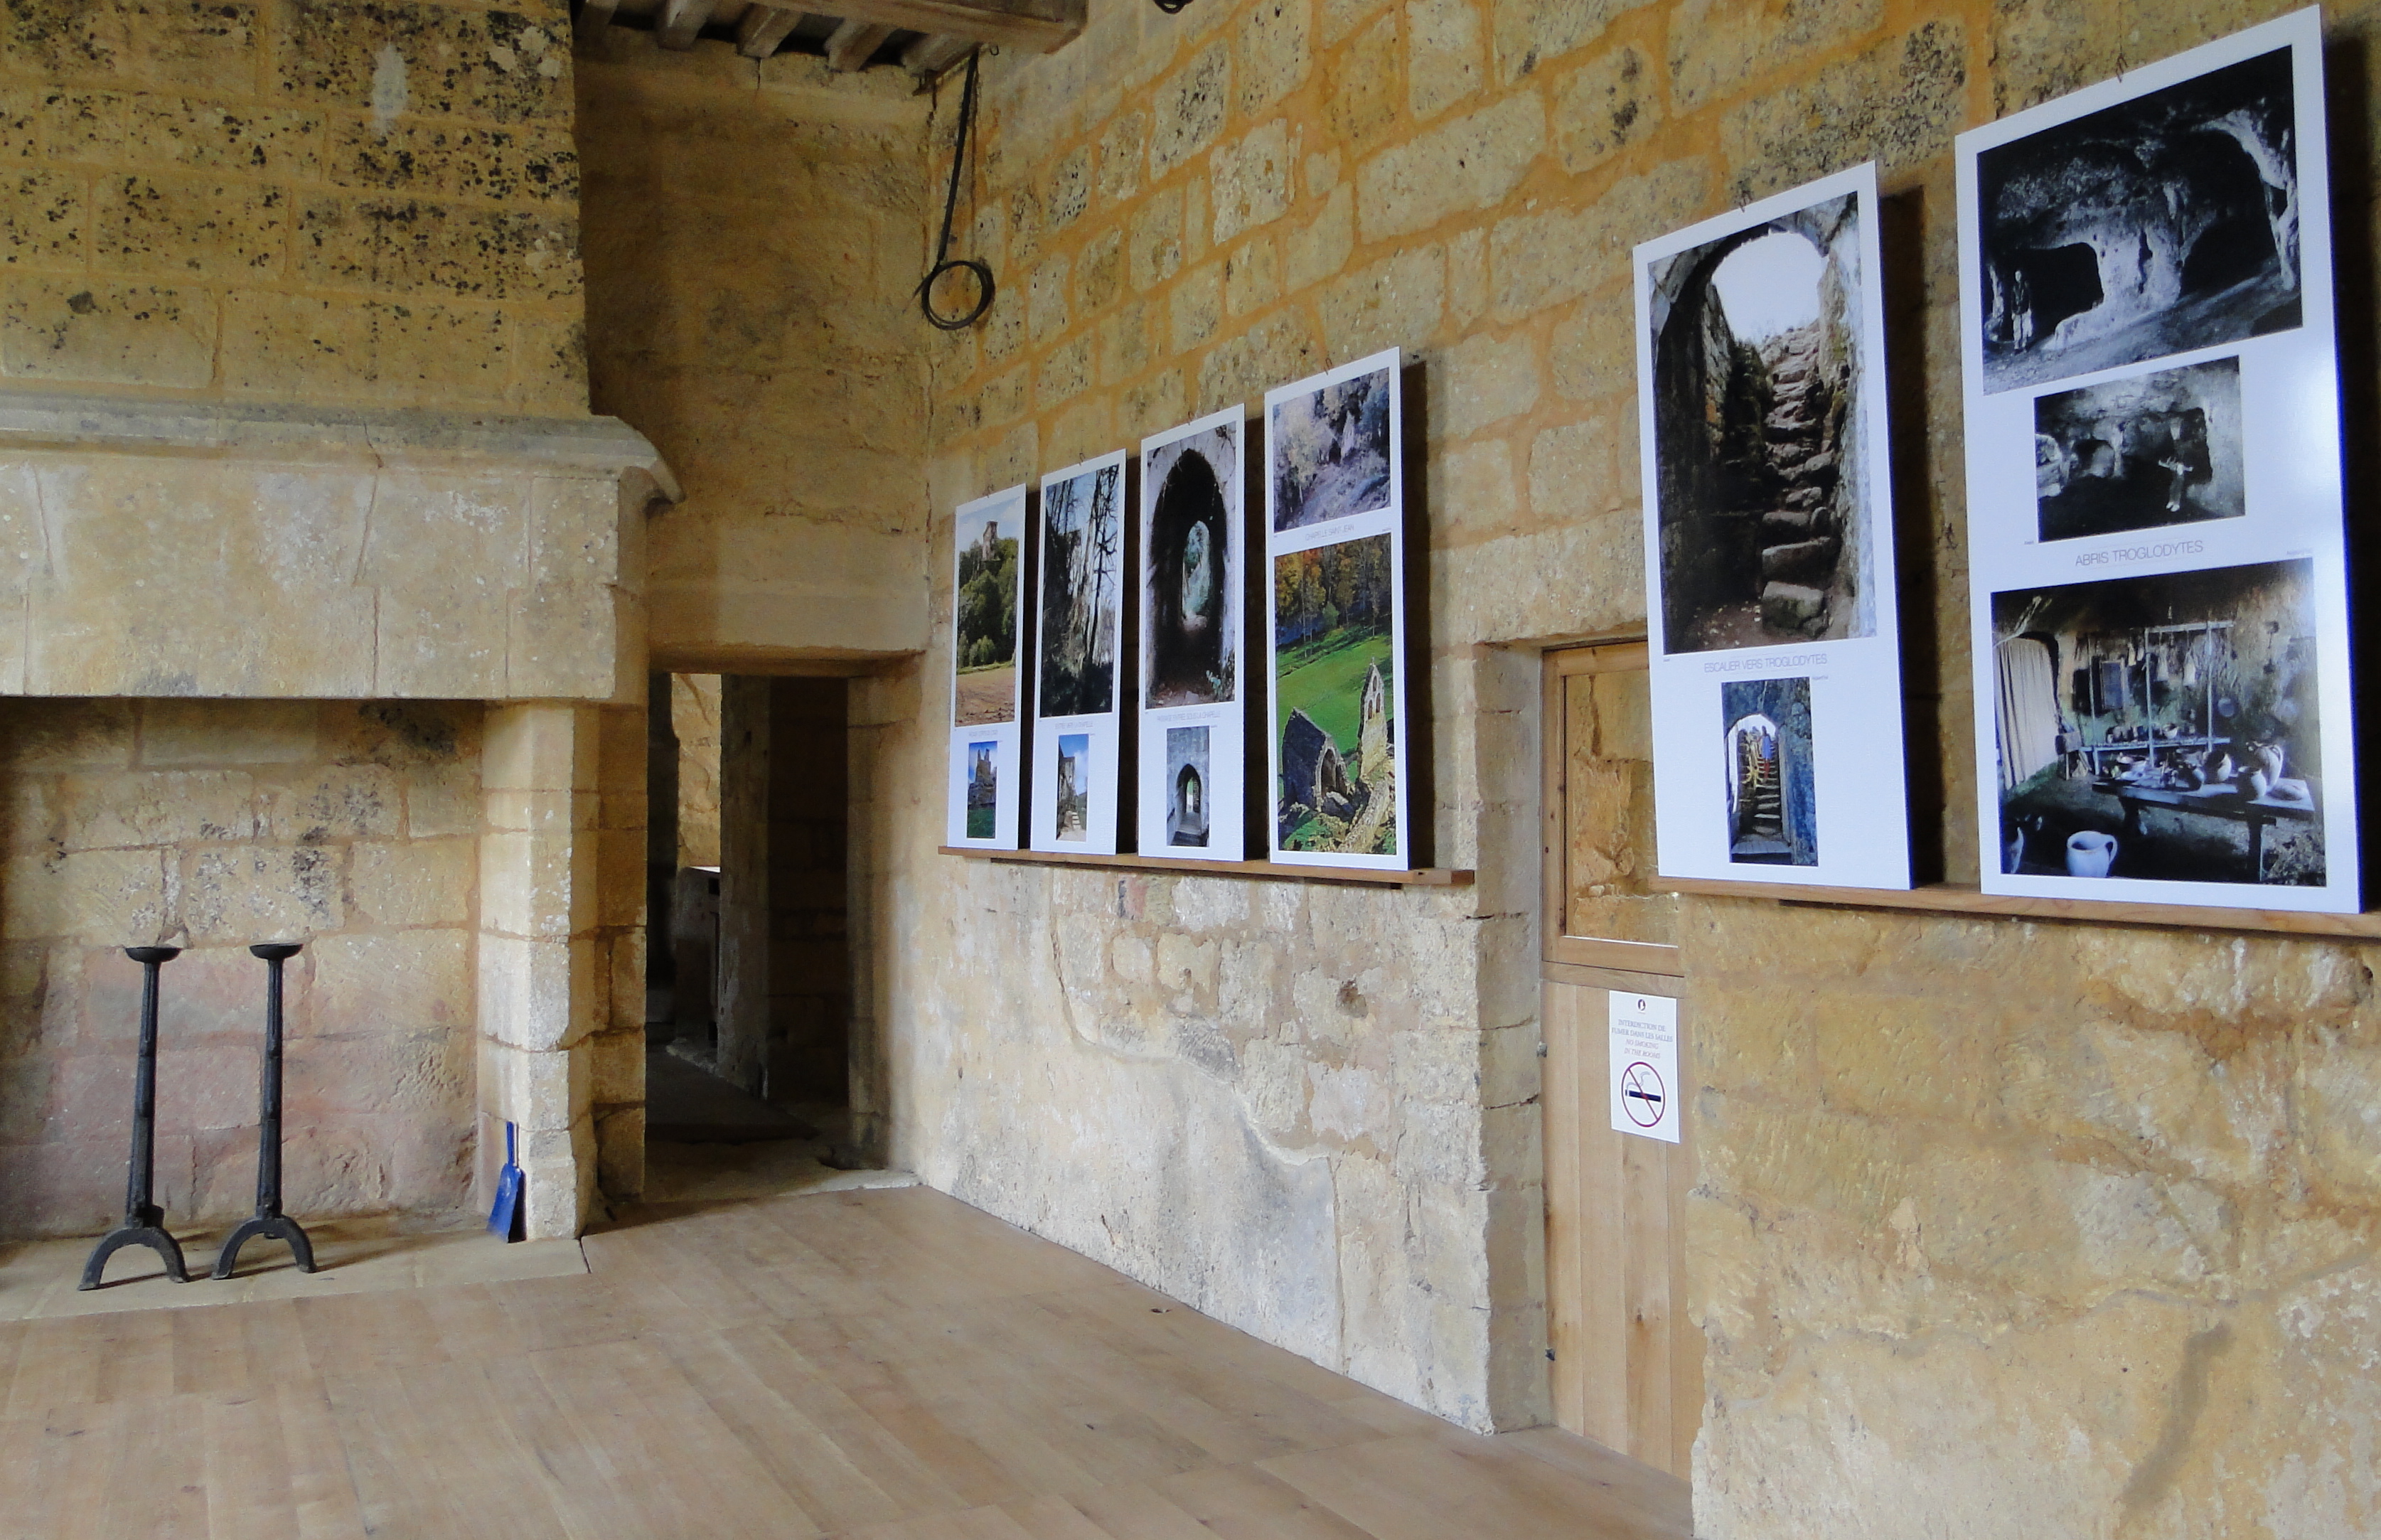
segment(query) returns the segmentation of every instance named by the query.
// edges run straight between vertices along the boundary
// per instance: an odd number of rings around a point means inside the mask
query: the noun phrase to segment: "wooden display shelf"
[[[1937,883],[1905,890],[1866,889],[1705,879],[1665,878],[1659,888],[1688,896],[1763,898],[1788,904],[1851,909],[1893,910],[2059,922],[2381,940],[2381,912],[2348,914],[1985,895],[1973,884]]]
[[[1455,887],[1471,886],[1475,873],[1467,869],[1431,868],[1394,871],[1355,867],[1316,866],[1264,861],[1225,862],[1143,856],[1135,854],[1103,855],[983,849],[939,846],[941,854],[1014,864],[1073,867],[1376,886]]]

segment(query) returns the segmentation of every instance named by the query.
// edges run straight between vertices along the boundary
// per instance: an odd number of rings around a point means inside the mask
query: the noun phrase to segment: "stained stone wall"
[[[2114,0],[1579,5],[1536,0],[1246,0],[1184,10],[1108,6],[1066,52],[989,60],[982,171],[963,212],[1004,292],[988,323],[934,362],[934,616],[946,613],[952,506],[1370,349],[1398,344],[1422,361],[1427,500],[1433,856],[1481,873],[1470,892],[1395,892],[988,866],[937,855],[949,695],[943,620],[922,665],[856,691],[870,890],[857,1094],[890,1154],[943,1186],[1300,1351],[1474,1426],[1538,1417],[1532,649],[1545,641],[1642,630],[1630,245],[1871,156],[1883,163],[1899,471],[1922,765],[1921,843],[1973,878],[1951,145],[1955,132],[2288,8]],[[1698,1533],[1716,1536],[2350,1535],[2381,1526],[2373,1342],[2381,1313],[2381,1049],[2363,948],[2337,943],[1689,900],[1679,937],[1702,1167],[1692,1201],[1689,1292],[1710,1349],[1695,1476]],[[2363,6],[2333,9],[2335,104],[2363,104],[2375,18]],[[2351,179],[2340,222],[2352,250],[2370,243],[2371,195]],[[2373,125],[2333,124],[2350,165]]]
[[[873,663],[922,646],[925,623],[922,440],[927,329],[910,297],[927,263],[929,196],[921,165],[931,102],[898,70],[836,76],[819,58],[789,54],[756,64],[716,40],[678,54],[657,49],[645,33],[606,27],[584,39],[578,65],[578,137],[586,169],[587,275],[594,403],[650,436],[683,481],[685,500],[653,521],[649,591],[658,667],[762,673],[797,660]]]
[[[13,0],[0,18],[0,388],[125,387],[221,397],[584,412],[586,401],[568,6],[555,0]]]

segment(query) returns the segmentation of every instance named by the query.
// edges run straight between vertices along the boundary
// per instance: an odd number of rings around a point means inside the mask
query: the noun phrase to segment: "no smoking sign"
[[[1609,993],[1609,1068],[1612,1128],[1618,1131],[1677,1143],[1680,1138],[1675,1087],[1678,1082],[1678,1001],[1673,997]]]

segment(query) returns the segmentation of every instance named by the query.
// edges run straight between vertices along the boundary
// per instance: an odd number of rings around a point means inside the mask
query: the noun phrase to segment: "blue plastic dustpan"
[[[495,1199],[488,1221],[489,1230],[509,1241],[521,1240],[525,1216],[520,1203],[523,1174],[517,1162],[516,1125],[508,1121],[506,1126],[507,1160],[499,1174]]]

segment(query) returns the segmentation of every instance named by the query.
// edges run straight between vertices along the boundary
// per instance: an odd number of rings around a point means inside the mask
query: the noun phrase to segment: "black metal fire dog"
[[[301,943],[270,943],[250,946],[251,954],[267,961],[269,971],[265,1044],[261,1079],[260,1131],[255,1214],[237,1227],[219,1251],[212,1274],[216,1280],[231,1277],[239,1249],[253,1238],[278,1239],[289,1244],[300,1272],[315,1272],[310,1240],[301,1225],[283,1214],[281,1206],[281,1115],[282,1111],[284,967],[287,959],[301,950]]]
[[[100,1241],[86,1264],[79,1288],[86,1291],[99,1287],[106,1261],[115,1251],[128,1245],[147,1245],[163,1258],[166,1276],[177,1283],[188,1279],[179,1242],[162,1227],[163,1212],[153,1202],[153,1155],[159,985],[161,965],[178,956],[181,948],[171,947],[126,947],[126,955],[145,969],[139,1045],[132,1139],[128,1175],[126,1208],[123,1222]]]

